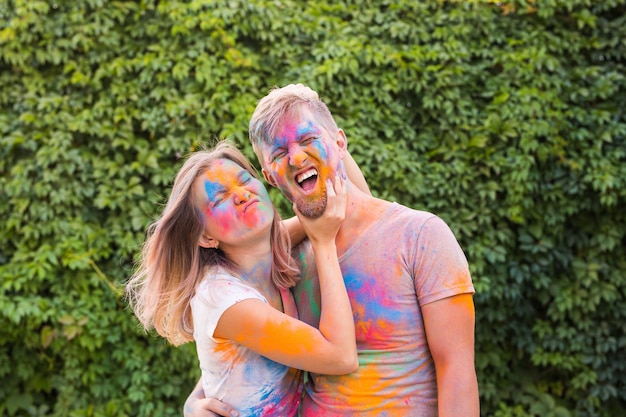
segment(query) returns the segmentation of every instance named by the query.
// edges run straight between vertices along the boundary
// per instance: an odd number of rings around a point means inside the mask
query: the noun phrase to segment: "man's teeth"
[[[313,176],[317,175],[317,171],[315,169],[311,169],[299,175],[296,178],[296,179],[298,183],[301,183],[305,180]]]

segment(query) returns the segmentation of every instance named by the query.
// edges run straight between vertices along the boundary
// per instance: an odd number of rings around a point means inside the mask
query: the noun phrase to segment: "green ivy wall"
[[[221,137],[232,138],[252,158],[246,126],[257,100],[273,86],[301,81],[319,91],[348,135],[349,146],[376,195],[439,214],[453,227],[469,259],[477,292],[476,358],[483,416],[548,416],[611,417],[626,414],[626,113],[626,8],[624,0],[589,1],[577,0],[475,2],[234,0],[226,1],[0,0],[0,381],[0,414],[10,416],[177,416],[199,374],[193,345],[173,349],[157,336],[141,332],[121,293],[149,222],[158,214],[182,156]],[[271,194],[285,215],[289,207],[275,189]]]

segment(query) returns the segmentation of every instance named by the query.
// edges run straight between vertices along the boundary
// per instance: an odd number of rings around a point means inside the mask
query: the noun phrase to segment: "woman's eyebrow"
[[[225,191],[225,187],[220,183],[216,181],[206,180],[205,179],[204,187],[205,193],[209,196],[215,196],[219,194],[221,191],[222,193]]]
[[[251,178],[253,176],[246,170],[242,170],[237,176],[237,180],[240,182],[246,178],[247,175],[248,177],[248,174]]]

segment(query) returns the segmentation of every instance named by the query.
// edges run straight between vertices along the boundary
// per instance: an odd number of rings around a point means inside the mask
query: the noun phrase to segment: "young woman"
[[[298,320],[294,300],[289,290],[298,280],[298,271],[291,257],[287,231],[254,169],[241,152],[227,142],[220,142],[213,150],[196,152],[186,161],[177,175],[167,204],[161,215],[149,228],[139,267],[126,286],[131,306],[145,329],[153,328],[174,345],[195,340],[202,374],[201,381],[207,398],[227,399],[244,416],[293,416],[297,414],[302,386],[301,370],[330,374],[352,373],[358,366],[352,312],[337,258],[335,236],[345,215],[346,193],[341,177],[327,183],[328,208],[321,218],[313,220],[305,218],[294,208],[302,226],[291,220],[291,235],[304,237],[297,227],[303,227],[313,245],[322,291],[321,320],[318,330]]]

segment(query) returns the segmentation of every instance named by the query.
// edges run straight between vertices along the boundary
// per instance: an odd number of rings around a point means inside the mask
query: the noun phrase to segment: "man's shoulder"
[[[373,224],[376,223],[384,223],[403,222],[408,220],[413,221],[426,221],[430,218],[437,217],[435,214],[419,208],[413,208],[397,202],[374,197],[369,197],[369,199],[363,199],[358,202],[359,208],[352,212],[353,217],[358,219],[359,222],[363,222],[366,219]]]
[[[399,223],[414,226],[423,224],[433,219],[438,219],[437,215],[431,212],[424,210],[409,207],[405,205],[395,202],[390,202],[388,210],[381,219],[384,223]]]
[[[292,247],[291,253],[293,258],[299,265],[306,264],[308,260],[313,257],[312,247],[310,242],[308,238],[306,238],[296,245]]]

